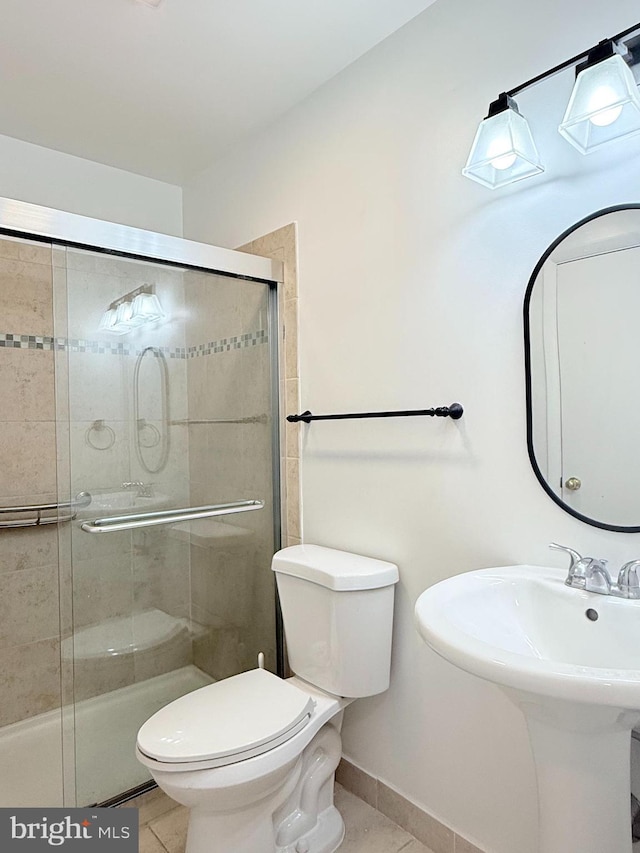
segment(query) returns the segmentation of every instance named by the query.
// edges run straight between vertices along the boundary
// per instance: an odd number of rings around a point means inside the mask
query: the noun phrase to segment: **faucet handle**
[[[580,589],[585,589],[586,585],[586,568],[590,562],[590,558],[584,558],[576,551],[572,548],[555,543],[550,543],[549,547],[554,550],[564,551],[569,555],[571,560],[565,584],[568,586]]]
[[[576,551],[572,548],[555,543],[548,544],[550,549],[562,551],[567,553],[570,557],[571,561],[569,570],[570,575],[574,569],[579,562],[583,559],[581,555]]]
[[[633,560],[624,564],[620,570],[618,578],[618,588],[623,597],[630,599],[640,599],[640,560]]]
[[[607,568],[608,561],[604,559],[588,558],[584,558],[581,562],[585,567],[585,582],[584,589],[587,591],[606,595],[610,595],[612,585],[610,575]]]

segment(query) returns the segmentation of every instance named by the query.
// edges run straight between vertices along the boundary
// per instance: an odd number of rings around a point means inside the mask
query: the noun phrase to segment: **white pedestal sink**
[[[446,580],[426,590],[418,599],[415,611],[418,630],[425,642],[441,656],[462,669],[498,684],[526,716],[537,774],[539,801],[539,853],[632,853],[630,810],[630,731],[640,723],[640,602],[586,592],[565,586],[566,571],[534,566],[514,566],[469,572]]]

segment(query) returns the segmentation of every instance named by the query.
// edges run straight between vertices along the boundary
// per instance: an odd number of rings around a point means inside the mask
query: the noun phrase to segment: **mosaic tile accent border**
[[[193,347],[188,348],[188,358],[206,355],[215,354],[233,349],[238,349],[268,342],[268,337],[265,330],[260,330],[257,332],[249,333],[242,335],[210,342]]]
[[[0,348],[29,349],[51,351],[87,352],[97,354],[130,355],[139,355],[143,350],[121,342],[95,341],[9,333],[0,333]],[[210,342],[189,348],[179,347],[157,347],[158,350],[170,358],[184,359],[205,356],[267,343],[269,337],[264,329],[254,332]]]
[[[6,333],[0,333],[0,347],[9,348],[34,349],[46,350],[61,349],[65,347],[59,346],[56,342],[64,342],[64,339],[57,339],[46,336],[41,336],[25,335]]]

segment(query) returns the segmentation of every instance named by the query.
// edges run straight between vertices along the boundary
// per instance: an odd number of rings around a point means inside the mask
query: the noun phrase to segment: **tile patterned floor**
[[[339,849],[341,853],[417,853],[432,853],[429,849],[379,812],[340,786],[336,785],[335,802],[345,821],[346,829],[345,840]],[[126,804],[129,807],[137,807],[140,811],[140,842],[139,853],[184,853],[187,827],[187,809],[177,805],[160,791],[156,790]]]

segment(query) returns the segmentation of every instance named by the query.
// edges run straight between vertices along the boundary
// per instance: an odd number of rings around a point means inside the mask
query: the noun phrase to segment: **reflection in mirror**
[[[525,341],[527,376],[528,451],[537,477],[550,496],[569,512],[594,525],[608,529],[640,530],[640,205],[602,211],[570,229],[549,248],[534,270],[525,299]]]

